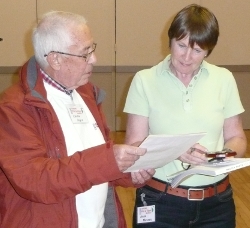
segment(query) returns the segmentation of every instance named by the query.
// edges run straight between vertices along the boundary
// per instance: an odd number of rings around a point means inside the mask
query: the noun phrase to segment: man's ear
[[[51,68],[53,68],[55,70],[59,70],[61,66],[60,62],[60,58],[58,54],[56,53],[52,53],[54,52],[50,53],[47,57],[47,61]]]

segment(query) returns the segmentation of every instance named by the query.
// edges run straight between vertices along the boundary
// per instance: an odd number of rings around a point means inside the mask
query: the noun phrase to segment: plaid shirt
[[[44,81],[53,87],[67,94],[67,95],[71,95],[73,91],[74,90],[70,90],[66,89],[67,88],[63,86],[57,82],[48,75],[40,68],[40,70],[42,74],[41,74],[43,78]]]

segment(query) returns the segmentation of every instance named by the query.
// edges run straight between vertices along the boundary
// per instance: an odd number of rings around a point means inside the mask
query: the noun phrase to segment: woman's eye
[[[202,51],[198,49],[194,49],[196,53],[200,53]]]
[[[184,48],[185,46],[186,45],[180,44],[179,43],[179,47]]]

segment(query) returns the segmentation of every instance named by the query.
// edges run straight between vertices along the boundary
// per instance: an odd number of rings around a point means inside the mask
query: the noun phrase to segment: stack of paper
[[[205,175],[212,176],[216,176],[222,174],[228,173],[233,171],[239,169],[249,166],[250,166],[250,158],[228,158],[221,162],[209,163],[209,162],[205,164],[201,165],[194,166],[187,170],[180,172],[176,175],[171,178],[171,187],[176,187],[184,180],[188,177],[195,174]]]

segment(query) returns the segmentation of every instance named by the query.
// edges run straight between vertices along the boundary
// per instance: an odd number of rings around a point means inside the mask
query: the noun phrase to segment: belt
[[[163,192],[173,195],[186,198],[189,200],[202,200],[205,198],[214,196],[224,191],[225,191],[229,184],[229,177],[227,176],[226,178],[219,182],[209,186],[204,186],[200,188],[199,187],[191,188],[183,189],[185,188],[173,188],[166,182],[161,182],[153,178],[147,182],[147,186],[148,186],[157,190]]]

